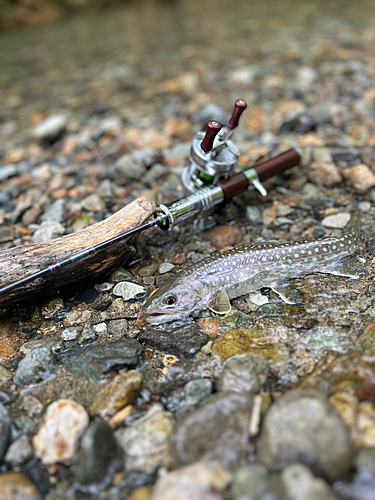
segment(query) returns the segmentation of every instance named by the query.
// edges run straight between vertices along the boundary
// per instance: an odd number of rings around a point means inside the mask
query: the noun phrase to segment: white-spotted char
[[[350,222],[340,235],[314,240],[305,239],[292,242],[270,242],[247,244],[220,253],[216,253],[197,263],[175,277],[173,281],[163,286],[151,295],[145,304],[142,311],[147,323],[156,324],[183,318],[208,308],[215,312],[223,314],[230,310],[230,299],[267,287],[271,288],[287,303],[294,304],[299,302],[298,292],[290,284],[288,280],[314,273],[327,273],[354,278],[358,278],[362,271],[357,263],[342,259],[356,252],[359,245],[359,214],[357,210],[352,216]]]

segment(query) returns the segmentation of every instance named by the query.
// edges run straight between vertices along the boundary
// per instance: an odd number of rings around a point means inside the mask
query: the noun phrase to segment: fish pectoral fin
[[[367,274],[366,269],[363,265],[359,264],[355,259],[351,259],[346,261],[341,262],[339,261],[335,263],[318,270],[319,273],[324,273],[353,278],[353,279],[357,279],[363,277]]]
[[[284,281],[280,280],[272,283],[269,287],[277,294],[278,294],[285,303],[294,305],[303,303],[303,298],[296,288],[293,287],[288,281]]]
[[[208,306],[208,307],[212,312],[220,314],[225,314],[229,312],[231,308],[231,306],[229,298],[227,293],[225,289],[221,289],[221,290],[214,294],[211,301]]]

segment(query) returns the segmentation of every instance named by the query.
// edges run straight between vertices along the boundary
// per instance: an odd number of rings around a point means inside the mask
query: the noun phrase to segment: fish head
[[[196,293],[188,287],[182,284],[178,284],[174,286],[166,285],[161,287],[151,294],[142,309],[142,315],[144,318],[146,323],[158,325],[162,323],[184,318],[192,314],[198,308],[197,305],[198,299]]]

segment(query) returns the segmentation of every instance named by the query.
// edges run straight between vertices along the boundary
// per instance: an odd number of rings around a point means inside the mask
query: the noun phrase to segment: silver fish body
[[[245,294],[253,292],[265,287],[270,287],[287,303],[294,304],[300,302],[297,290],[291,287],[289,280],[315,273],[328,273],[357,279],[363,270],[354,261],[342,260],[356,251],[360,243],[359,234],[359,215],[356,211],[352,216],[350,222],[339,236],[331,236],[317,240],[309,240],[305,239],[293,242],[268,242],[243,245],[220,253],[216,253],[201,261],[176,276],[175,280],[160,288],[149,297],[142,310],[146,323],[157,324],[194,315],[208,308],[215,312],[223,314],[230,311],[230,300]]]

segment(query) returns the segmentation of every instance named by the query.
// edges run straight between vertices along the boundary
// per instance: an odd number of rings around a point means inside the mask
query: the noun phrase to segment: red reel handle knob
[[[221,130],[222,126],[220,123],[214,120],[212,120],[207,123],[206,128],[206,133],[204,138],[201,144],[201,149],[206,153],[207,153],[212,150],[213,146],[214,140],[219,131]]]
[[[228,123],[228,126],[232,129],[236,128],[239,124],[239,120],[242,114],[247,107],[247,103],[242,99],[238,99],[235,103],[233,112],[231,117]]]

